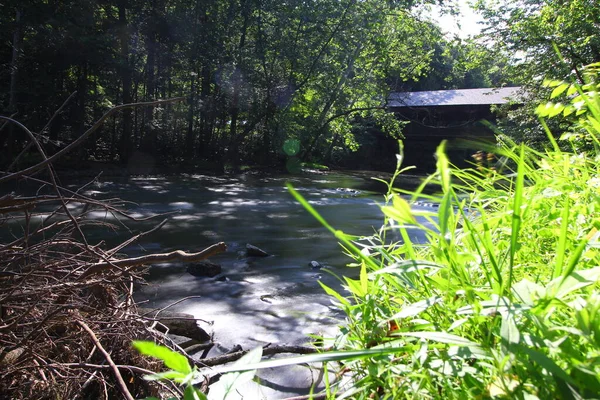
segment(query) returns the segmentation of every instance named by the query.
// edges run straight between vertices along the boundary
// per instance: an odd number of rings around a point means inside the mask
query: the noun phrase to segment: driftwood
[[[293,345],[268,345],[263,348],[263,356],[266,356],[285,353],[302,354],[312,354],[318,352],[317,348],[309,346]],[[196,362],[196,366],[202,367],[215,366],[224,364],[238,360],[249,352],[246,350],[242,350],[206,359],[203,359]]]
[[[155,327],[158,331],[175,335],[182,336],[202,342],[210,341],[211,337],[205,330],[198,326],[197,321],[199,320],[190,314],[170,311],[166,310],[159,310],[142,308],[138,308],[138,312],[143,319],[150,321],[158,322]]]
[[[112,260],[105,262],[100,262],[92,265],[82,276],[82,278],[101,272],[108,269],[117,268],[135,267],[158,263],[170,261],[178,261],[191,262],[203,260],[219,253],[226,251],[226,246],[224,242],[220,242],[213,245],[200,252],[194,253],[187,253],[180,250],[173,251],[169,253],[154,254],[132,258],[116,260]]]

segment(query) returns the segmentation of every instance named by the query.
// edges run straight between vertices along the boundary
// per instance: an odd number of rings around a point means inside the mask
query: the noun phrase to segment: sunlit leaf
[[[319,280],[318,282],[323,289],[324,289],[327,294],[335,298],[343,305],[347,306],[350,304],[347,299],[343,297],[337,292],[331,288],[329,287]]]
[[[430,307],[442,301],[442,298],[438,296],[433,296],[433,297],[410,304],[406,306],[399,312],[395,314],[388,319],[392,320],[397,319],[401,319],[415,316],[426,310]]]
[[[570,85],[567,83],[561,83],[560,85],[556,86],[554,90],[552,92],[550,97],[551,99],[556,97],[560,95],[569,88]]]
[[[206,395],[192,385],[188,385],[185,389],[184,394],[184,400],[207,400],[207,399]]]
[[[167,367],[179,372],[186,374],[189,374],[192,370],[186,357],[165,347],[150,341],[134,341],[133,345],[141,354],[154,357],[162,360]]]
[[[501,337],[506,343],[511,344],[519,343],[520,339],[520,333],[518,328],[515,322],[513,314],[507,314],[502,317],[500,332]]]
[[[236,365],[219,367],[209,370],[213,373],[224,373],[236,371],[243,371],[251,369],[255,369],[274,368],[283,366],[313,363],[349,360],[373,357],[374,356],[398,353],[404,353],[413,347],[412,346],[392,347],[387,347],[377,346],[370,349],[347,351],[334,351],[277,359],[268,360],[257,363],[246,365]]]
[[[563,112],[564,106],[562,103],[555,103],[550,109],[548,113],[548,116],[551,118]]]
[[[180,383],[184,381],[188,375],[184,373],[176,371],[165,371],[167,372],[163,372],[144,376],[144,379],[149,381],[169,379],[174,381]]]
[[[438,332],[423,331],[419,332],[398,332],[393,335],[396,336],[406,336],[430,340],[442,343],[453,344],[463,346],[469,346],[479,348],[478,344],[462,337],[456,335],[443,332]]]

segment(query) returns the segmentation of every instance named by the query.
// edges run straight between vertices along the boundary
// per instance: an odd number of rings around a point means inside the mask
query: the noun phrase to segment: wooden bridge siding
[[[471,156],[479,149],[477,142],[495,142],[495,133],[479,121],[484,119],[495,123],[495,118],[491,111],[489,105],[479,105],[477,106],[455,106],[404,108],[392,109],[400,119],[411,121],[403,130],[405,138],[404,143],[405,159],[404,166],[415,165],[419,172],[431,172],[435,170],[435,150],[442,140],[448,140],[447,151],[452,163],[466,168],[472,160]]]

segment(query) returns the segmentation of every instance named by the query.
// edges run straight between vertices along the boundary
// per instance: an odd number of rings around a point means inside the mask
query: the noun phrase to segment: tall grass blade
[[[404,346],[400,347],[390,347],[369,349],[349,351],[332,351],[324,353],[312,354],[292,357],[279,359],[274,359],[250,364],[225,366],[210,369],[210,373],[220,373],[237,372],[258,369],[272,368],[284,366],[303,364],[339,361],[347,361],[391,354],[404,353],[411,350],[414,346]]]
[[[570,211],[569,207],[570,200],[568,194],[564,199],[563,209],[561,213],[561,226],[560,230],[558,243],[556,251],[556,260],[552,278],[556,278],[562,274],[563,265],[565,254],[566,256],[567,241],[569,234],[568,227],[569,229],[569,215]]]
[[[521,144],[519,155],[516,180],[514,192],[514,200],[512,208],[511,234],[510,241],[509,270],[509,276],[506,289],[510,290],[512,285],[515,259],[519,244],[519,236],[522,220],[522,214],[523,196],[525,172],[525,147]]]

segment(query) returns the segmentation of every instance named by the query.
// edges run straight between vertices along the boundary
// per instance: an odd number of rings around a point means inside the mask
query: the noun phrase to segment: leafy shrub
[[[494,151],[504,160],[504,174],[492,169],[459,170],[450,165],[441,145],[437,153],[437,171],[425,183],[437,183],[441,192],[435,196],[424,194],[425,184],[413,192],[390,189],[383,211],[387,217],[383,228],[374,236],[357,241],[328,226],[355,260],[360,270],[360,279],[344,278],[348,298],[325,286],[348,316],[335,342],[337,349],[360,351],[366,349],[364,356],[345,363],[344,370],[351,377],[352,387],[343,397],[364,398],[520,398],[529,399],[564,398],[575,399],[596,397],[600,390],[600,232],[600,184],[598,142],[600,135],[600,104],[595,83],[584,86],[551,83],[556,89],[552,96],[568,95],[568,105],[545,104],[537,110],[543,116],[578,114],[577,136],[564,134],[563,139],[577,139],[574,149],[586,148],[587,152],[563,152],[548,131],[552,150],[540,152],[522,145],[503,144]],[[411,208],[411,202],[420,199],[437,202],[437,211],[421,211]],[[414,228],[424,232],[427,238],[424,244],[410,238]],[[293,191],[299,201],[324,223],[316,211]],[[399,233],[402,241],[391,241],[390,231]],[[377,349],[388,350],[373,357],[372,352]]]
[[[346,321],[328,351],[321,354],[257,362],[260,356],[218,371],[224,373],[310,362],[342,362],[338,381],[326,384],[329,398],[386,399],[438,398],[442,399],[495,398],[545,399],[552,398],[580,399],[597,397],[600,392],[600,163],[598,148],[600,133],[600,101],[596,86],[582,86],[551,82],[554,98],[567,94],[568,105],[546,104],[537,109],[540,116],[572,115],[578,117],[577,136],[563,135],[563,139],[575,140],[572,148],[588,151],[564,152],[550,132],[546,132],[553,149],[543,152],[505,142],[497,148],[487,148],[503,160],[501,168],[456,169],[447,161],[443,142],[437,152],[437,171],[413,191],[394,190],[393,181],[402,172],[399,168],[391,181],[383,210],[386,217],[382,229],[366,239],[353,237],[333,228],[290,186],[293,196],[339,240],[360,270],[359,279],[344,278],[347,296],[321,284],[346,313]],[[437,210],[422,211],[411,207],[411,202],[423,199],[435,202]],[[440,186],[438,195],[425,194],[424,188],[433,182]],[[420,230],[427,238],[424,243],[411,239],[413,230]],[[599,66],[591,66],[592,76]],[[234,381],[241,374],[228,376]],[[187,370],[180,372],[200,376]]]

